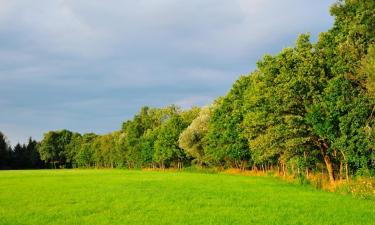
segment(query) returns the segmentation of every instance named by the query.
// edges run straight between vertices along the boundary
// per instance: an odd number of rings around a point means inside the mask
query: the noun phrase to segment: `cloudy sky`
[[[78,132],[91,132],[104,133],[119,129],[123,121],[129,119],[144,105],[159,107],[171,104],[178,104],[185,108],[195,105],[206,105],[217,97],[226,93],[239,75],[248,73],[254,69],[256,61],[266,53],[276,53],[283,48],[294,44],[296,36],[300,33],[310,32],[314,41],[320,31],[325,31],[332,25],[333,19],[329,14],[329,6],[335,1],[319,0],[190,0],[106,0],[0,0],[0,130],[7,135],[12,144],[26,140],[29,135],[39,140],[46,131],[66,128]]]

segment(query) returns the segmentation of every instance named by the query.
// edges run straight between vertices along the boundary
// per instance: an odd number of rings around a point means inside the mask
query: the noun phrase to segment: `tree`
[[[101,167],[114,168],[116,159],[115,160],[116,154],[116,150],[115,135],[111,133],[104,135],[98,136],[95,140],[93,144],[95,150],[94,153],[94,157],[96,165],[96,167]]]
[[[51,164],[53,168],[59,167],[63,167],[67,166],[66,161],[67,163],[68,151],[68,147],[71,141],[73,134],[71,131],[65,130],[59,131],[51,131],[45,134],[43,140],[39,143],[38,150],[40,154],[42,160],[46,162]]]
[[[68,142],[67,144],[66,142],[65,151],[64,149],[66,156],[66,163],[68,167],[76,167],[78,166],[75,160],[76,156],[78,153],[81,147],[82,138],[81,134],[77,133],[72,133],[72,134]]]
[[[95,165],[94,154],[94,141],[97,137],[97,135],[93,133],[89,133],[82,135],[81,142],[77,153],[74,157],[74,162],[76,162],[77,166],[80,167],[84,167],[89,168],[94,166]]]
[[[157,128],[153,129],[148,129],[141,138],[141,150],[140,154],[141,156],[141,160],[144,165],[149,165],[147,166],[151,167],[155,168],[154,160],[153,158],[155,150],[155,143],[158,137],[158,135],[159,129]]]
[[[205,151],[206,145],[204,141],[208,131],[209,122],[211,114],[211,107],[203,107],[200,112],[197,118],[194,119],[191,123],[181,134],[179,138],[179,147],[185,150],[187,155],[191,156],[198,165],[203,166],[206,160],[205,157]]]
[[[123,134],[121,138],[120,145],[120,150],[125,152],[126,163],[129,168],[141,167],[145,164],[150,164],[150,156],[153,150],[149,142],[153,140],[151,136],[152,130],[157,129],[165,119],[169,118],[170,113],[168,109],[151,109],[148,107],[142,107],[141,111],[136,115],[134,116],[133,120],[130,120],[124,123],[122,129]],[[147,144],[142,142],[145,141],[149,143]]]
[[[249,85],[250,78],[246,76],[242,76],[239,80],[237,80],[227,95],[221,99],[217,106],[213,111],[209,123],[209,130],[206,139],[207,143],[206,154],[214,164],[216,164],[244,169],[247,165],[247,163],[250,159],[250,155],[248,143],[246,139],[241,134],[242,129],[241,126],[244,116],[244,94]]]
[[[45,165],[41,159],[40,155],[37,148],[38,142],[29,137],[28,142],[26,146],[27,155],[28,161],[27,168],[44,168]]]
[[[348,163],[352,163],[356,169],[363,168],[368,169],[370,152],[369,151],[369,143],[365,133],[364,126],[370,112],[369,101],[363,92],[359,89],[350,81],[342,76],[338,76],[330,80],[318,103],[312,106],[307,118],[313,128],[314,133],[318,135],[323,145],[321,150],[328,169],[331,182],[335,179],[334,170],[332,163],[332,158],[339,160],[340,166],[340,172],[342,172],[342,163],[346,163],[346,177],[348,177]],[[336,156],[341,154],[341,157]]]
[[[5,135],[1,132],[0,133],[0,169],[5,169],[9,168],[10,164],[10,155],[11,151],[9,143]]]
[[[285,174],[285,167],[287,162],[293,162],[292,169],[304,166],[308,174],[309,167],[307,159],[307,155],[315,155],[312,138],[309,126],[305,121],[306,109],[322,91],[324,82],[328,79],[325,74],[324,69],[313,44],[310,43],[308,34],[306,35],[300,35],[297,40],[295,48],[287,48],[275,56],[265,56],[263,60],[257,63],[259,69],[251,75],[252,84],[246,94],[246,115],[243,123],[244,131],[244,136],[248,139],[253,158],[256,164],[280,164]]]
[[[179,137],[181,133],[188,125],[178,113],[173,114],[168,120],[163,123],[159,130],[156,142],[155,143],[154,160],[158,162],[160,167],[164,169],[166,161],[169,163],[173,161],[177,168],[181,168],[184,160],[186,156],[183,150],[179,147],[178,142]]]

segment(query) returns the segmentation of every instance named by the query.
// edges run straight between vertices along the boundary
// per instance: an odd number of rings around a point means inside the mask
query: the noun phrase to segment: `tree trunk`
[[[344,159],[345,163],[345,170],[346,180],[349,180],[349,174],[348,161],[343,151],[341,151],[341,153]],[[343,162],[340,162],[340,170],[342,166],[341,163]],[[341,175],[341,170],[340,173]]]
[[[294,165],[293,163],[291,167],[292,171],[292,174],[294,177],[295,173],[294,169]]]
[[[326,156],[325,154],[324,159],[326,165],[329,178],[330,183],[334,183],[335,179],[334,176],[334,172],[332,163],[329,156],[327,154]]]
[[[323,156],[325,164],[326,164],[326,167],[329,178],[330,183],[334,183],[334,172],[332,163],[330,157],[328,155],[324,154]]]
[[[339,179],[342,180],[343,178],[343,164],[341,160],[340,159],[339,170]]]
[[[247,161],[243,160],[241,162],[241,171],[244,171],[245,169],[246,162]]]
[[[328,144],[324,142],[321,147],[320,149],[325,163],[326,165],[327,170],[329,178],[330,183],[333,184],[335,180],[334,175],[333,164],[332,164],[330,156],[327,154]]]
[[[347,161],[345,164],[346,180],[349,181],[349,169]]]
[[[309,169],[307,165],[306,166],[305,170],[306,172],[306,176],[308,179],[309,175]],[[304,155],[305,165],[307,161],[307,154],[305,150],[304,153]]]

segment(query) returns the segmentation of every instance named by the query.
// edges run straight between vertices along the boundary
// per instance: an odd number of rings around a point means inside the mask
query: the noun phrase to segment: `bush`
[[[297,181],[300,185],[305,186],[310,185],[310,181],[306,178],[304,174],[298,174],[296,178]]]
[[[366,199],[375,199],[375,179],[373,178],[366,178],[362,177],[354,180],[348,184],[350,193],[354,196],[359,198]]]
[[[212,174],[220,172],[220,168],[210,167],[211,168],[202,167],[195,165],[191,165],[193,166],[183,168],[183,171],[187,172],[198,173],[208,173]]]

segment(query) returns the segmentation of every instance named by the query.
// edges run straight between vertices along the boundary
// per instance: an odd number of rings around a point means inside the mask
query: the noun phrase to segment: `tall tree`
[[[243,169],[247,166],[247,163],[250,159],[250,154],[247,140],[240,134],[242,130],[241,126],[244,116],[244,94],[249,85],[250,80],[248,76],[243,76],[238,80],[237,80],[227,95],[221,99],[217,106],[212,113],[209,124],[209,130],[206,138],[207,144],[206,153],[207,155],[213,163],[226,166],[230,166]]]
[[[185,152],[179,147],[178,142],[179,137],[181,133],[188,125],[178,113],[176,113],[170,117],[167,121],[163,123],[159,130],[157,138],[155,142],[155,146],[154,157],[155,161],[159,162],[159,166],[164,169],[166,163],[173,163],[178,167],[176,168],[181,168],[186,157]]]
[[[8,141],[5,135],[1,132],[0,133],[0,169],[6,169],[10,167],[10,163],[11,158],[10,157],[11,149]]]
[[[210,107],[203,107],[200,111],[199,115],[194,119],[191,123],[181,134],[179,138],[179,146],[186,151],[187,155],[194,158],[193,162],[201,166],[207,161],[206,159],[205,152],[206,144],[204,140],[206,138],[209,128],[209,122],[211,114],[212,108]]]
[[[66,165],[68,153],[68,147],[70,142],[73,135],[72,131],[64,130],[59,131],[51,131],[45,134],[43,140],[39,143],[38,150],[41,156],[41,159],[50,164],[53,168],[70,166],[67,163]]]

